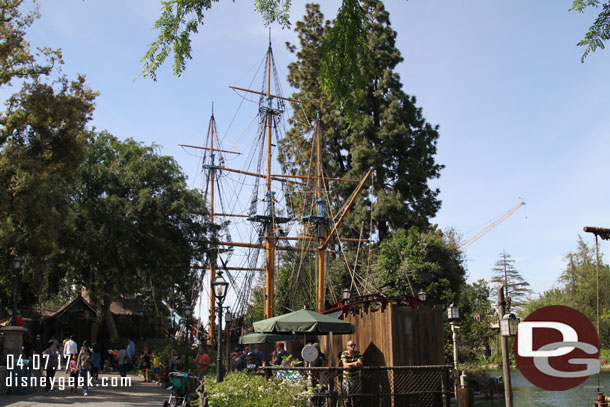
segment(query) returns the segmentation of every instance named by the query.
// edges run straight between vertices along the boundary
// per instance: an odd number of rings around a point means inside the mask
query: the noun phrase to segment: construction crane
[[[465,249],[472,244],[488,233],[493,229],[512,215],[520,208],[525,205],[525,201],[521,201],[520,203],[513,207],[505,213],[492,222],[478,233],[465,242],[460,245],[459,247],[460,251]]]

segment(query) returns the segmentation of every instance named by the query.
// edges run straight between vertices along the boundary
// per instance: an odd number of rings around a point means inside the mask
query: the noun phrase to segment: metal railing
[[[426,366],[366,366],[359,369],[358,374],[359,385],[354,393],[347,394],[342,390],[343,369],[339,367],[263,367],[266,377],[279,377],[297,381],[306,380],[316,390],[311,401],[313,406],[333,407],[338,405],[343,406],[343,401],[353,401],[354,406],[366,407],[370,406],[381,407],[409,406],[418,407],[449,407],[451,386],[449,375],[452,365],[430,365]]]

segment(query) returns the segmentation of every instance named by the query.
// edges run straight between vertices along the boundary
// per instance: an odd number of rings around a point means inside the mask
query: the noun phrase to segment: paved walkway
[[[145,383],[142,377],[131,375],[131,387],[100,387],[102,382],[98,382],[98,387],[89,388],[89,396],[82,396],[82,389],[79,389],[79,395],[71,395],[67,386],[64,390],[57,389],[48,393],[43,390],[38,390],[29,395],[6,395],[0,396],[0,406],[21,407],[36,407],[40,406],[51,407],[63,407],[67,405],[97,407],[129,407],[152,406],[162,406],[164,401],[168,399],[170,391],[153,383]],[[104,377],[108,377],[108,383],[120,381],[120,376],[116,373],[100,374],[100,380]],[[57,372],[56,377],[68,377],[64,372]]]

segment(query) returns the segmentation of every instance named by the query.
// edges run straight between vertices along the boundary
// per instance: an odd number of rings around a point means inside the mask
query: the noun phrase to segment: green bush
[[[289,380],[272,378],[266,380],[263,376],[237,372],[228,374],[223,382],[217,384],[211,381],[205,383],[210,407],[233,407],[237,406],[244,407],[298,407],[307,406],[313,394],[307,387],[307,381],[303,380],[295,383]]]
[[[600,355],[599,357],[600,361],[603,360],[605,360],[607,364],[608,363],[610,362],[610,349],[601,349],[600,351]]]

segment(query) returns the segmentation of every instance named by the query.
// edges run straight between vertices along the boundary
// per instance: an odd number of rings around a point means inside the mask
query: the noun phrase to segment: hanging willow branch
[[[344,0],[342,6],[338,12],[335,24],[325,38],[322,45],[323,55],[321,63],[321,73],[323,80],[323,89],[328,97],[335,100],[348,119],[353,123],[359,121],[357,100],[361,99],[360,94],[366,88],[367,80],[366,73],[371,64],[370,51],[368,45],[368,33],[365,27],[366,12],[362,7],[359,0]]]
[[[153,29],[160,30],[157,40],[148,45],[148,49],[141,61],[144,65],[143,69],[139,76],[149,77],[156,81],[156,72],[170,54],[174,53],[174,63],[173,68],[175,76],[180,76],[186,67],[186,61],[192,59],[191,52],[191,34],[198,33],[199,26],[203,25],[204,12],[210,9],[214,3],[220,0],[163,0],[161,17],[153,24]],[[266,26],[276,21],[283,27],[289,27],[289,13],[291,0],[254,0],[255,10],[261,14]]]

